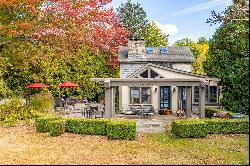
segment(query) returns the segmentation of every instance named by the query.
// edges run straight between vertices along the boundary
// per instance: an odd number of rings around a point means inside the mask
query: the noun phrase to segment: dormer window
[[[148,48],[146,48],[148,54],[154,54],[154,48],[150,47]]]
[[[160,52],[163,54],[167,54],[168,52],[168,48],[160,48]]]

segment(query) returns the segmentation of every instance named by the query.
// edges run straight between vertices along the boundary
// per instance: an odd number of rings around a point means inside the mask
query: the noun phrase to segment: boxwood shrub
[[[177,120],[171,123],[171,131],[177,136],[185,138],[190,137],[204,137],[208,134],[248,134],[249,132],[249,120],[247,119],[222,119],[216,118],[218,119],[193,119]]]
[[[49,134],[51,136],[58,136],[64,133],[65,129],[65,121],[64,119],[61,119],[57,120],[52,120],[48,122]]]
[[[107,124],[107,137],[110,139],[122,139],[131,140],[135,140],[136,136],[136,122],[132,120],[110,120]]]
[[[106,129],[108,120],[102,119],[88,119],[72,118],[68,118],[66,121],[65,128],[67,132],[78,134],[96,135],[106,135],[107,133]]]
[[[221,119],[215,118],[217,119],[209,119],[205,120],[207,129],[209,134],[245,134],[249,133],[249,121],[246,119],[228,119],[230,120],[225,119]]]
[[[185,120],[177,120],[173,122],[172,122],[171,126],[172,134],[173,132],[176,136],[184,138],[191,137],[197,138],[198,137],[206,137],[208,133],[205,122],[201,120],[183,119]]]
[[[44,117],[39,117],[35,119],[35,123],[36,129],[37,132],[44,133],[49,132],[49,126],[48,124],[50,121],[62,119],[60,117],[54,116],[46,116]]]

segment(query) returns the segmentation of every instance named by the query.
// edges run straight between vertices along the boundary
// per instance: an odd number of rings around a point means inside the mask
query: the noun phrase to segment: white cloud
[[[167,35],[174,35],[178,33],[178,30],[176,25],[170,24],[162,24],[156,21],[154,21],[156,25],[161,31]]]
[[[156,20],[161,20],[161,19],[173,17],[185,15],[192,13],[193,13],[206,10],[210,9],[216,7],[214,6],[224,5],[228,6],[231,2],[231,0],[213,0],[206,2],[192,6],[189,7],[175,12],[167,16],[160,17],[160,18]]]

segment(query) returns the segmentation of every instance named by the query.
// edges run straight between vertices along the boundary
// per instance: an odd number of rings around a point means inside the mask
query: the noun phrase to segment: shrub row
[[[71,118],[66,120],[66,123],[65,127],[67,132],[72,133],[78,134],[95,135],[105,135],[108,133],[106,132],[107,124],[108,120],[100,119],[85,119]]]
[[[249,132],[249,121],[246,119],[210,119],[208,120],[204,120],[206,123],[206,127],[209,135],[210,134],[248,134]]]
[[[209,134],[245,134],[249,133],[249,120],[245,119],[228,119],[230,120],[224,119],[187,119],[183,120],[177,120],[171,123],[171,130],[176,136],[185,138],[190,137],[206,137],[208,133]]]
[[[106,135],[110,139],[118,139],[135,140],[136,136],[136,123],[135,121],[127,120],[118,120],[110,119],[112,120],[100,119],[91,119],[69,118],[65,119],[57,117],[52,116],[48,117],[40,117],[36,119],[36,130],[39,132],[49,132],[49,135],[53,136],[57,136],[62,134],[64,131],[66,132],[78,134],[95,135]]]
[[[177,120],[173,122],[172,122],[171,126],[172,130],[171,128],[172,133],[173,133],[179,137],[185,138],[190,137],[195,137],[193,138],[202,137],[206,137],[208,133],[207,129],[206,128],[206,122],[199,120]]]
[[[110,120],[107,124],[107,134],[108,138],[113,139],[121,139],[134,140],[136,137],[136,123],[135,121],[125,120],[113,121],[115,120]]]
[[[45,117],[39,117],[35,119],[35,123],[36,129],[37,132],[44,133],[49,132],[49,131],[51,127],[49,127],[49,123],[56,120],[62,119],[62,118],[54,116],[49,116]]]
[[[58,136],[64,133],[65,131],[65,120],[63,119],[56,119],[58,120],[53,120],[48,122],[49,134],[51,136]]]

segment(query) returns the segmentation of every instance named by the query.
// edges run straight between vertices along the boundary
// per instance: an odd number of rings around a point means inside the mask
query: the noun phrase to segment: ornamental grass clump
[[[19,121],[22,120],[27,124],[30,122],[30,119],[38,117],[38,113],[36,110],[29,108],[25,107],[23,102],[21,99],[17,98],[12,98],[4,104],[0,105],[0,121],[3,125],[8,127],[12,127],[16,126]]]
[[[17,98],[13,98],[11,99],[4,104],[0,105],[0,121],[4,121],[6,117],[11,116],[15,114],[17,114],[18,111],[23,107],[23,103],[22,103],[21,99]]]
[[[122,139],[131,140],[135,140],[136,136],[136,122],[132,120],[110,120],[107,124],[107,137],[110,139]]]
[[[41,113],[48,113],[53,107],[53,96],[49,93],[38,93],[40,94],[36,94],[31,97],[29,103],[29,108],[36,110]]]

